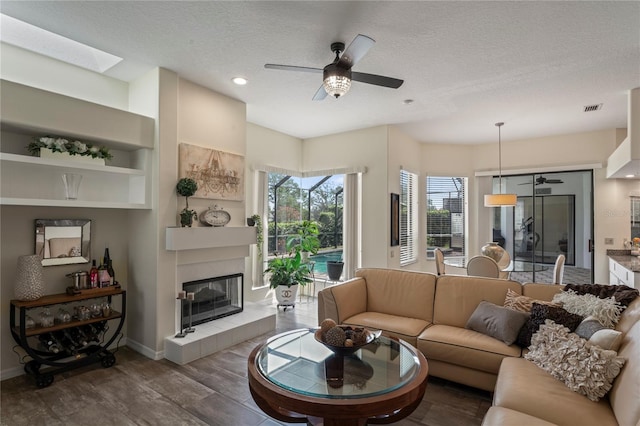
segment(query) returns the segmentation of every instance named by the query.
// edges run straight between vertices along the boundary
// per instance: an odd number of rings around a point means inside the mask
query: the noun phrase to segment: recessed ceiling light
[[[248,82],[248,80],[242,77],[234,77],[232,80],[234,84],[242,86],[242,85],[246,85]]]
[[[412,104],[413,102],[414,104],[414,100],[412,99],[405,99],[404,101],[403,99],[403,104],[408,105]]]
[[[37,27],[0,13],[0,40],[4,42],[21,48],[93,71],[102,73],[120,62],[122,58]]]
[[[627,178],[632,178],[636,176],[633,174],[629,174],[624,176]]]

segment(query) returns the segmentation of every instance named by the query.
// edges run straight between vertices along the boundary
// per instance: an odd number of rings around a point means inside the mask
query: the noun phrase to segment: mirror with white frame
[[[87,263],[90,261],[91,231],[91,221],[86,219],[36,219],[35,224],[35,254],[42,256],[42,265],[46,266]]]

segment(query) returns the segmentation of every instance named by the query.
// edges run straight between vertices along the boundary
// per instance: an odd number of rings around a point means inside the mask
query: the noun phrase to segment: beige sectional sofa
[[[596,403],[573,391],[531,362],[523,358],[523,350],[517,345],[507,345],[501,341],[464,327],[482,300],[499,305],[504,303],[508,289],[535,299],[549,301],[564,287],[545,284],[521,284],[515,281],[452,275],[437,276],[433,274],[387,269],[368,268],[357,270],[356,278],[320,291],[318,297],[318,321],[329,317],[339,323],[357,325],[383,330],[385,334],[403,339],[420,349],[428,359],[430,375],[486,390],[494,393],[494,403],[484,419],[484,425],[609,425],[640,426],[640,302],[639,297],[624,311],[616,328],[626,334],[618,353],[627,361],[608,396]]]

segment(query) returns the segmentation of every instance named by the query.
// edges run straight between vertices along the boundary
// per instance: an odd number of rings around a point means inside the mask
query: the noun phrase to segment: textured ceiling
[[[382,2],[286,1],[280,2],[68,1],[1,1],[0,12],[126,59],[105,74],[128,81],[157,66],[177,72],[180,76],[246,103],[248,121],[303,139],[384,124],[395,124],[418,141],[441,143],[483,143],[496,141],[495,122],[504,121],[503,141],[626,126],[627,90],[640,86],[640,2]],[[311,101],[321,82],[321,75],[264,69],[265,62],[322,68],[334,59],[329,46],[334,41],[349,42],[360,32],[378,41],[353,70],[405,79],[404,85],[396,90],[354,82],[350,92],[342,98]],[[245,76],[250,84],[240,88],[231,83],[232,76]],[[601,111],[584,113],[583,106],[602,103]],[[407,105],[402,102],[407,99],[415,101]]]

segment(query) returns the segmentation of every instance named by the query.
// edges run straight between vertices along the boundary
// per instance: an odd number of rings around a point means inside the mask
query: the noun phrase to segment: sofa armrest
[[[344,320],[352,316],[366,311],[367,301],[367,294],[366,281],[362,278],[358,277],[337,285],[326,288],[318,293],[318,323],[327,318],[331,318],[339,324],[343,323]]]

